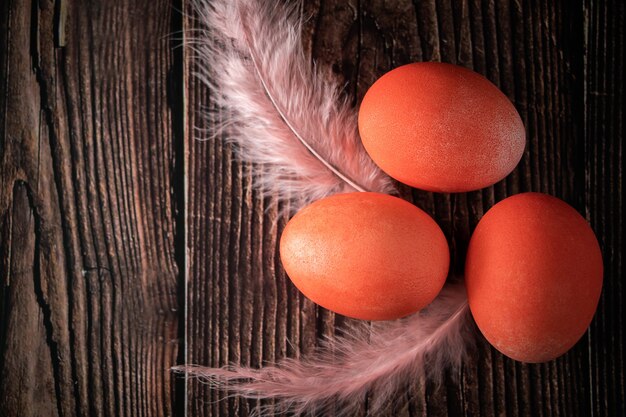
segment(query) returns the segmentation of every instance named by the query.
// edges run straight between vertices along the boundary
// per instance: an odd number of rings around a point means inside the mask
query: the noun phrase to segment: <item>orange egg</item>
[[[523,193],[503,200],[486,213],[479,223],[470,241],[466,263],[466,283],[470,309],[479,329],[490,343],[502,353],[516,360],[535,363],[548,361],[565,353],[583,336],[593,317],[600,297],[603,275],[602,255],[594,233],[580,214],[564,202],[548,195],[536,193]]]
[[[431,302],[441,290],[447,275],[449,264],[449,249],[442,231],[430,216],[415,206],[401,199],[384,194],[360,192],[336,195],[317,201],[298,212],[287,224],[280,241],[280,254],[283,265],[288,275],[298,289],[312,301],[332,311],[355,318],[371,320],[381,320],[399,318],[420,310]]]
[[[494,85],[481,75],[462,67],[440,63],[413,63],[392,70],[376,81],[367,92],[360,107],[358,121],[360,134],[365,148],[376,164],[392,177],[411,186],[426,190],[441,192],[458,192],[474,190],[488,186],[502,179],[513,170],[521,158],[525,145],[525,131],[521,118],[508,98]]]

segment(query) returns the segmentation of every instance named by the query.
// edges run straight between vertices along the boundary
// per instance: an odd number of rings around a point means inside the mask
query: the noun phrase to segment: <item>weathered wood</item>
[[[316,306],[294,289],[279,263],[276,244],[287,219],[271,199],[261,199],[251,185],[251,166],[234,161],[232,150],[218,141],[194,141],[194,127],[213,129],[197,116],[202,106],[211,103],[206,90],[192,77],[193,51],[176,47],[196,24],[190,1],[7,0],[0,3],[0,416],[76,416],[143,415],[248,416],[258,402],[233,399],[196,381],[175,383],[169,369],[175,362],[219,366],[232,361],[255,366],[287,356],[306,355],[325,337],[340,333],[345,319]],[[403,187],[402,194],[435,217],[451,244],[454,272],[461,273],[470,234],[485,211],[506,196],[528,190],[543,191],[565,199],[587,217],[597,234],[605,257],[605,285],[598,312],[587,334],[566,356],[544,365],[526,365],[504,358],[477,335],[477,347],[459,375],[447,375],[442,386],[420,385],[400,395],[387,416],[626,416],[624,356],[624,152],[624,3],[619,0],[596,0],[543,2],[500,0],[313,0],[303,2],[304,46],[308,55],[345,82],[345,92],[356,106],[375,79],[390,69],[411,61],[434,60],[461,64],[486,75],[509,96],[522,115],[529,138],[521,164],[506,180],[481,191],[455,195],[434,194]],[[367,400],[360,413],[367,416]]]
[[[305,50],[321,65],[330,67],[346,84],[345,91],[357,104],[377,77],[396,66],[413,61],[432,60],[461,64],[484,74],[509,96],[520,112],[527,128],[528,144],[521,164],[507,179],[487,189],[465,194],[445,195],[405,189],[405,195],[436,218],[451,243],[454,271],[461,273],[470,233],[488,208],[508,195],[530,190],[546,192],[561,197],[587,216],[599,237],[606,258],[605,289],[597,315],[588,334],[566,356],[542,365],[519,364],[498,354],[479,335],[477,348],[460,375],[448,375],[442,388],[428,384],[408,394],[389,415],[427,416],[525,416],[626,415],[624,407],[623,266],[623,105],[624,5],[620,2],[569,2],[405,0],[385,1],[318,1],[305,2],[301,13],[309,17],[304,28]],[[344,319],[311,304],[294,290],[280,266],[275,246],[286,219],[276,217],[277,208],[271,200],[259,200],[251,185],[250,166],[232,160],[232,149],[219,143],[193,141],[192,126],[207,128],[194,112],[211,101],[206,91],[191,75],[192,57],[188,54],[185,71],[188,111],[186,143],[189,149],[189,245],[188,315],[186,321],[187,358],[190,362],[218,366],[233,361],[254,366],[282,357],[307,353],[321,338],[338,332]],[[189,414],[206,416],[247,415],[257,402],[231,399],[196,382],[188,383]],[[196,23],[189,19],[186,26],[192,29]]]
[[[182,164],[182,155],[176,155],[172,125],[173,113],[183,111],[171,108],[168,73],[172,68],[172,5],[165,1],[15,1],[2,2],[0,16],[0,81],[0,259],[0,416],[51,416],[172,415],[170,366],[175,363],[177,352],[177,280],[180,272],[174,249],[181,239],[174,234],[177,220],[174,210],[177,197],[172,191],[174,163]]]
[[[585,166],[584,186],[586,192],[581,196],[586,216],[597,234],[604,254],[605,276],[603,293],[597,313],[589,331],[587,349],[589,353],[585,371],[589,386],[585,394],[588,398],[589,414],[596,416],[625,415],[625,349],[624,325],[626,321],[624,281],[626,274],[624,239],[625,226],[624,221],[624,141],[626,136],[624,106],[624,58],[626,46],[624,33],[626,6],[622,1],[585,1],[585,21],[588,29],[585,41],[586,57],[584,93],[585,100],[583,125],[584,129],[584,153],[578,156],[579,162]]]

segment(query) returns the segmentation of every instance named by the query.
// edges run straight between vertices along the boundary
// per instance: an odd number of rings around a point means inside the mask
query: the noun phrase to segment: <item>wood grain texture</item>
[[[346,319],[315,306],[293,287],[281,267],[277,251],[278,239],[287,220],[273,199],[261,199],[251,185],[252,165],[234,161],[232,150],[218,141],[195,141],[195,128],[213,129],[197,113],[212,100],[193,76],[193,53],[179,44],[197,26],[189,0],[8,0],[0,2],[0,416],[247,416],[258,406],[257,402],[230,398],[196,381],[175,381],[168,368],[176,362],[217,366],[235,362],[257,367],[280,358],[307,355],[323,337],[339,334]],[[443,385],[423,384],[400,394],[386,416],[626,416],[625,388],[624,293],[624,30],[626,5],[620,0],[545,1],[510,0],[306,0],[300,10],[305,18],[304,47],[309,57],[334,72],[356,107],[369,87],[382,73],[407,62],[435,60],[460,64],[484,74],[504,91],[522,114],[529,142],[520,165],[506,180],[484,190],[462,194],[436,194],[403,187],[402,195],[435,217],[450,242],[454,272],[461,273],[470,234],[488,208],[508,195],[530,190],[546,192],[565,199],[587,218],[598,236],[605,257],[605,284],[597,314],[586,336],[565,356],[544,365],[526,365],[504,358],[477,335],[477,347],[459,375],[447,375]],[[365,400],[360,415],[371,415]]]
[[[436,218],[451,244],[454,271],[462,273],[465,251],[472,231],[485,211],[506,196],[525,191],[541,191],[563,198],[587,217],[598,235],[606,259],[605,288],[598,313],[587,335],[565,356],[544,365],[521,364],[501,356],[478,335],[478,347],[459,375],[448,375],[442,387],[427,384],[400,396],[388,416],[604,416],[625,415],[624,397],[623,278],[623,105],[624,5],[620,2],[538,2],[501,0],[349,1],[318,0],[305,2],[301,13],[308,18],[304,28],[304,47],[313,60],[329,68],[345,83],[345,93],[358,104],[369,86],[386,71],[412,61],[443,61],[465,66],[483,74],[502,89],[518,108],[527,129],[528,144],[521,164],[507,179],[487,189],[464,194],[435,194],[404,188],[404,195]],[[194,126],[212,130],[193,113],[211,102],[206,90],[192,77],[193,55],[187,55],[185,71],[189,114],[186,122],[189,172],[188,313],[186,320],[187,361],[219,367],[232,361],[253,366],[285,356],[305,355],[324,337],[339,333],[344,319],[314,305],[297,293],[284,274],[277,255],[277,240],[287,219],[277,216],[278,208],[272,200],[260,200],[251,186],[251,166],[234,160],[231,148],[218,142],[195,142],[191,133]],[[233,399],[194,381],[188,383],[188,415],[201,416],[248,415],[258,404],[254,401]],[[362,415],[367,415],[367,402],[363,403]],[[186,20],[188,30],[197,22]]]
[[[11,0],[0,5],[1,76],[0,119],[0,416],[51,416],[172,415],[172,378],[169,370],[177,356],[177,283],[175,198],[172,193],[175,138],[168,89],[168,72],[172,67],[172,50],[170,42],[172,8],[168,2],[136,1],[31,1]]]

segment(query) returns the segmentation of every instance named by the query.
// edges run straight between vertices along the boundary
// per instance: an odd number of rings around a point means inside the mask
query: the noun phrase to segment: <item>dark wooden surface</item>
[[[192,76],[193,56],[178,46],[185,32],[196,25],[187,1],[154,1],[2,0],[0,8],[0,416],[144,415],[244,416],[256,407],[256,402],[230,399],[197,382],[174,381],[168,367],[185,362],[219,365],[232,361],[258,366],[281,357],[307,354],[322,337],[339,331],[343,319],[313,305],[293,288],[281,267],[275,249],[286,220],[271,199],[261,200],[251,186],[251,166],[233,161],[231,150],[219,142],[195,142],[193,126],[205,127],[196,112],[211,99]],[[441,388],[427,384],[403,395],[388,416],[626,416],[624,357],[624,110],[624,5],[622,1],[434,0],[318,0],[305,2],[305,49],[312,59],[333,69],[356,104],[376,78],[389,69],[411,61],[439,60],[471,67],[496,83],[512,99],[527,126],[528,144],[520,166],[505,181],[481,191],[451,196],[404,189],[406,196],[437,219],[451,243],[454,269],[461,272],[469,235],[484,212],[505,196],[528,190],[547,192],[567,200],[589,220],[599,239],[605,258],[604,290],[596,316],[586,336],[565,356],[544,365],[524,365],[502,357],[478,336],[478,347],[459,375],[448,375]]]
[[[0,133],[0,416],[48,416],[173,415],[171,366],[176,362],[178,347],[180,268],[176,250],[183,243],[178,235],[176,207],[178,188],[176,143],[182,141],[182,133],[175,130],[177,107],[173,109],[170,84],[182,76],[174,73],[174,51],[169,40],[174,9],[168,1],[2,1],[0,8]]]

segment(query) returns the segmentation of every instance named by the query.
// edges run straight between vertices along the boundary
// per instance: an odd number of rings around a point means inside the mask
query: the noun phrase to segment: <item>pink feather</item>
[[[216,129],[216,135],[223,133],[235,146],[240,159],[257,163],[256,186],[263,192],[283,200],[292,200],[294,210],[313,201],[338,192],[363,191],[394,192],[393,182],[371,160],[360,142],[355,111],[339,93],[338,88],[311,65],[304,55],[301,44],[301,24],[295,7],[289,7],[269,1],[251,0],[195,0],[195,5],[203,28],[191,43],[199,61],[197,77],[212,90],[215,104],[228,112],[228,120]],[[214,120],[215,113],[208,113]]]
[[[193,0],[202,27],[191,44],[198,60],[198,78],[209,87],[216,105],[228,113],[228,121],[219,125],[215,137],[225,133],[242,160],[256,163],[255,185],[264,193],[290,202],[293,210],[333,193],[365,190],[387,193],[395,192],[392,181],[373,163],[361,145],[357,129],[356,112],[338,92],[338,88],[306,59],[301,46],[301,23],[295,8],[263,0]],[[278,405],[262,410],[267,415],[288,410],[300,413],[325,410],[337,401],[342,405],[338,413],[346,416],[370,393],[374,401],[368,405],[371,411],[385,407],[396,392],[410,381],[426,378],[438,381],[447,367],[458,373],[468,342],[467,300],[461,284],[448,284],[434,302],[425,310],[403,319],[384,322],[350,322],[341,337],[326,341],[314,354],[301,360],[285,358],[276,365],[255,369],[233,365],[223,368],[211,368],[193,365],[175,367],[174,371],[205,380],[213,386],[249,398],[275,398]],[[215,125],[215,113],[207,113]]]
[[[360,405],[368,392],[373,396],[368,409],[374,415],[388,406],[393,395],[413,381],[427,378],[439,382],[445,369],[449,368],[458,371],[468,347],[467,304],[463,284],[448,284],[437,298],[427,309],[403,319],[385,322],[357,322],[349,327],[343,337],[327,340],[316,352],[303,360],[285,358],[275,366],[253,369],[234,365],[223,368],[209,368],[198,366],[180,366],[175,370],[197,377],[217,388],[225,389],[247,398],[276,398],[279,404],[262,409],[262,414],[269,415],[287,410],[300,414],[310,411],[323,412],[340,405],[334,411],[340,415],[351,415]]]

